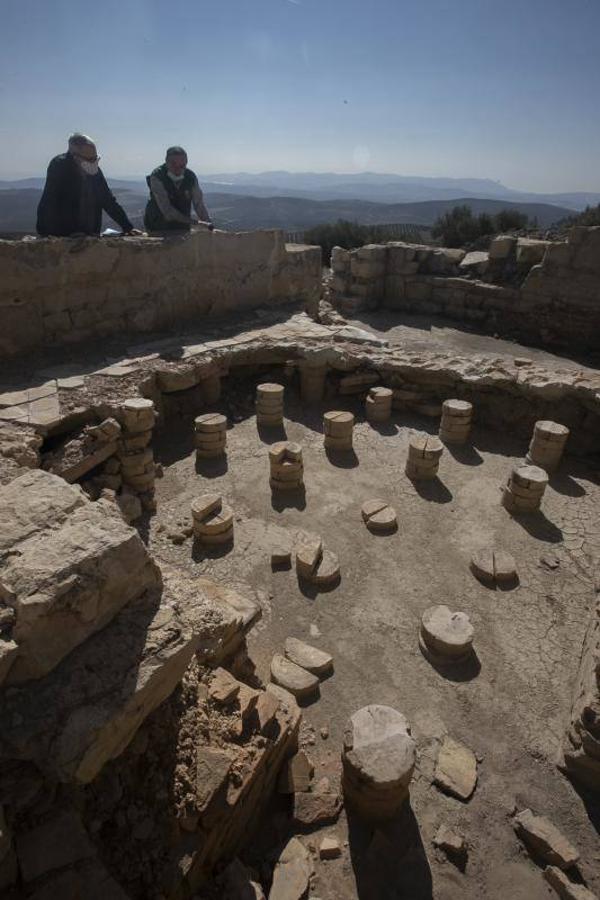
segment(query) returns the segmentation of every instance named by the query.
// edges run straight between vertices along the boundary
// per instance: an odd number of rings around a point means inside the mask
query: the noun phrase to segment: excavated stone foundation
[[[0,886],[9,898],[97,898],[339,897],[547,897],[547,883],[522,853],[510,817],[527,808],[550,819],[578,849],[564,876],[599,890],[595,838],[600,770],[598,623],[600,376],[595,368],[501,342],[472,349],[385,334],[374,313],[365,328],[349,324],[322,305],[320,321],[306,313],[271,310],[139,344],[74,348],[68,362],[52,356],[10,362],[0,400]],[[402,780],[381,764],[388,734],[369,725],[370,708],[403,721],[413,756]],[[343,805],[344,730],[360,709],[364,720],[361,736],[360,802]],[[349,273],[356,282],[387,278],[390,250],[352,257]],[[531,511],[502,506],[507,483],[522,506],[537,476],[513,475],[534,469],[546,486]],[[423,613],[444,609],[435,631],[435,654],[421,649]],[[538,468],[547,458],[531,441],[542,433],[562,437],[548,472]],[[454,652],[456,622],[469,622],[468,652]],[[390,798],[385,817],[363,813],[375,795]]]

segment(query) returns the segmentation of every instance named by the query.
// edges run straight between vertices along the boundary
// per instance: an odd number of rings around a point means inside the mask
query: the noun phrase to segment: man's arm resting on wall
[[[192,201],[194,209],[198,217],[200,224],[204,224],[212,227],[212,224],[210,220],[210,216],[203,199],[203,193],[197,180],[192,190]]]
[[[126,233],[131,232],[134,228],[125,211],[113,195],[103,175],[102,174],[101,195],[102,208],[121,228]]]

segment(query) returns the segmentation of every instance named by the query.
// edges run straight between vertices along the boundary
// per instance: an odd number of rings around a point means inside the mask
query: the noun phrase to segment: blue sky
[[[0,0],[0,178],[42,174],[51,156],[63,150],[68,132],[78,129],[95,136],[106,175],[143,175],[162,160],[167,144],[182,143],[188,150],[191,165],[197,172],[280,169],[349,172],[367,170],[415,175],[490,177],[517,188],[543,191],[600,190],[599,159],[600,135],[600,0],[265,0],[102,0],[94,3],[69,0]]]

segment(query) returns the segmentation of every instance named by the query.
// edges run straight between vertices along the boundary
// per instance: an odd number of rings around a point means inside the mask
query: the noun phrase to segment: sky
[[[366,170],[408,175],[494,178],[513,188],[544,192],[584,190],[600,191],[599,155],[600,141],[600,0],[304,0],[100,0],[0,0],[0,179],[43,175],[50,157],[65,150],[68,133],[78,129],[96,138],[104,172],[112,177],[143,176],[162,161],[168,144],[182,144],[188,151],[190,166],[198,173],[271,170],[356,172]]]

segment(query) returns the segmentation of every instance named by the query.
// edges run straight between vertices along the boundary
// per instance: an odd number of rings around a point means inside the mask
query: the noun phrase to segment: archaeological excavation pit
[[[7,389],[0,399],[1,628],[2,887],[13,898],[77,896],[78,889],[109,898],[264,897],[364,898],[542,898],[563,881],[598,892],[598,702],[600,507],[600,378],[595,368],[535,348],[450,329],[427,341],[408,317],[390,326],[390,310],[352,308],[351,325],[325,303],[300,298],[303,306],[245,312],[241,319],[187,324],[178,336],[166,331],[101,354],[89,345],[69,351],[67,363],[46,348],[24,376],[24,357],[6,360]],[[287,290],[300,296],[299,249]]]

